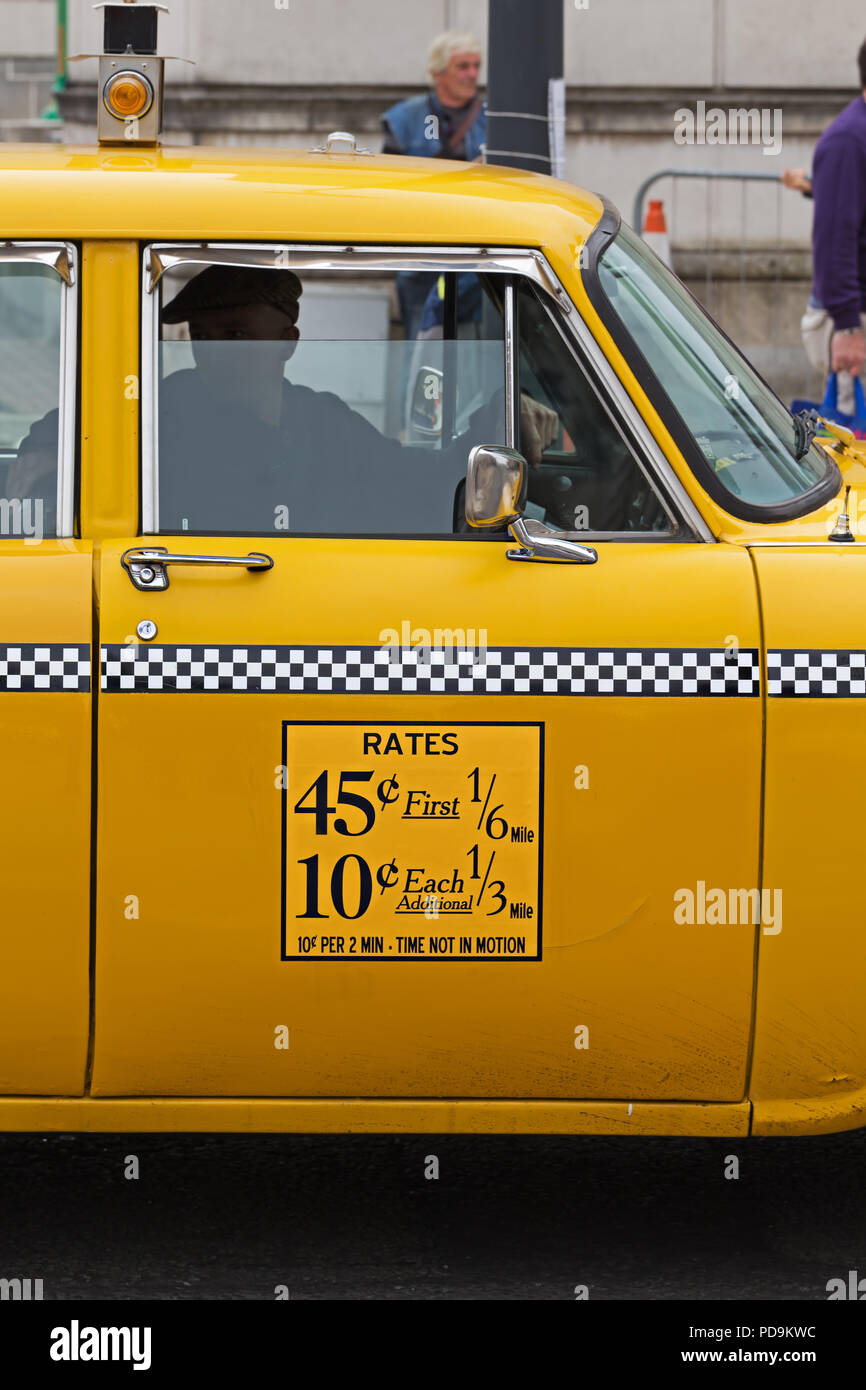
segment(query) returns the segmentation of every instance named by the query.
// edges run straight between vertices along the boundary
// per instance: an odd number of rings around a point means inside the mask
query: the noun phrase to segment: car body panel
[[[818,1132],[837,1127],[838,1116],[846,1113],[851,1128],[866,1119],[866,1037],[863,1024],[866,980],[860,864],[863,829],[859,808],[866,769],[866,743],[863,738],[866,682],[851,665],[851,654],[866,651],[866,550],[857,543],[813,551],[763,548],[753,550],[768,649],[802,654],[800,690],[793,690],[794,658],[788,655],[783,670],[771,662],[768,700],[763,883],[783,890],[784,930],[761,939],[752,1086],[757,1133],[797,1133],[807,1123]]]
[[[276,562],[269,572],[174,569],[167,593],[141,595],[119,563],[127,540],[102,545],[101,648],[124,670],[117,650],[142,617],[158,616],[159,636],[128,663],[130,688],[101,691],[95,1053],[92,1094],[449,1095],[609,1098],[628,1076],[629,1099],[740,1100],[744,1093],[753,982],[754,927],[684,929],[673,920],[677,887],[733,873],[745,883],[756,877],[762,710],[757,693],[688,699],[670,695],[370,694],[306,693],[148,689],[144,670],[178,645],[209,646],[229,660],[241,645],[295,647],[311,661],[336,647],[381,648],[383,636],[407,619],[423,630],[483,629],[486,654],[513,649],[717,650],[732,627],[746,649],[760,645],[749,556],[735,547],[610,545],[595,567],[517,566],[486,541],[287,539],[183,538],[188,553],[267,552]],[[503,777],[514,724],[543,722],[543,946],[540,960],[284,961],[279,959],[280,798],[275,786],[282,720],[458,729],[464,722],[505,723],[491,767]],[[302,878],[289,851],[286,931],[375,931],[369,919],[303,924]],[[131,747],[140,750],[152,807],[130,837],[125,819]],[[141,920],[132,926],[117,909],[127,893],[141,894]],[[472,828],[458,844],[461,865],[474,838],[486,859],[493,842]],[[381,775],[405,778],[399,756],[381,757]],[[289,765],[289,810],[307,786]],[[274,1028],[291,1028],[291,1048],[275,1050]],[[610,875],[611,845],[630,846]],[[507,913],[488,930],[519,930]],[[575,787],[578,764],[588,769],[589,787]],[[588,1027],[589,1047],[577,1049],[575,1031]],[[743,770],[735,782],[725,777],[732,758]],[[360,838],[344,848],[365,855]]]
[[[758,693],[740,698],[656,695],[550,696],[179,692],[113,689],[0,695],[6,764],[20,793],[0,813],[4,843],[23,870],[7,893],[5,947],[16,967],[4,980],[0,1056],[23,1058],[0,1088],[0,1129],[716,1134],[828,1132],[865,1122],[862,924],[856,897],[860,708],[856,698],[785,698],[768,694],[764,655]],[[255,149],[147,149],[0,146],[4,238],[74,240],[81,246],[80,541],[0,542],[0,614],[6,643],[40,640],[142,650],[135,628],[146,617],[159,626],[153,646],[297,643],[304,649],[377,644],[387,628],[484,629],[488,647],[813,651],[866,649],[857,548],[828,543],[843,495],[800,518],[768,525],[735,519],[702,489],[585,290],[581,259],[604,203],[572,185],[520,171],[437,161]],[[211,554],[273,553],[273,571],[174,571],[166,594],[137,593],[119,559],[140,535],[139,445],[141,249],[149,241],[346,243],[533,248],[541,252],[717,543],[600,543],[596,566],[512,565],[490,541],[189,538],[183,548]],[[461,720],[545,725],[543,943],[540,961],[295,962],[280,960],[280,793],[273,783],[284,720],[368,720],[449,726]],[[783,887],[784,930],[674,923],[673,894],[699,881]],[[834,446],[858,542],[866,513],[864,449]],[[91,838],[91,714],[99,749],[95,838]],[[291,1031],[291,1047],[275,1050],[274,1029]],[[589,1048],[575,1047],[576,1027],[588,1027]],[[576,767],[588,768],[589,787],[575,787]]]
[[[572,184],[523,172],[455,161],[312,153],[300,150],[203,147],[147,150],[43,145],[5,145],[0,152],[0,179],[4,208],[4,234],[11,238],[74,236],[81,239],[198,241],[235,239],[343,242],[346,238],[346,198],[352,199],[351,236],[363,241],[426,244],[520,245],[587,237],[602,213],[602,200]]]
[[[0,973],[0,1091],[5,1094],[80,1095],[84,1091],[89,1032],[90,978],[91,719],[90,660],[92,629],[92,553],[88,542],[48,540],[33,542],[5,539],[0,550],[0,743],[4,790],[0,820],[3,854],[3,967]]]
[[[180,1099],[173,1097],[150,1097],[142,1099],[0,1099],[0,1131],[91,1132],[319,1133],[518,1134],[688,1136],[745,1138],[749,1134],[750,1106],[744,1101],[738,1104],[616,1103],[569,1101],[349,1099]]]
[[[139,411],[140,377],[139,314],[139,251],[135,242],[84,242],[82,260],[81,327],[82,344],[80,533],[98,542],[101,537],[137,529],[139,522]]]

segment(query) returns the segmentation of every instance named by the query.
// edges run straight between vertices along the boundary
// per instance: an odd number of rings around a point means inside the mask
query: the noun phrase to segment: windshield
[[[807,447],[803,431],[785,407],[705,313],[680,282],[625,225],[599,258],[598,274],[602,290],[669,397],[718,483],[733,497],[753,506],[770,506],[791,501],[816,486],[826,474],[830,462],[817,446]]]

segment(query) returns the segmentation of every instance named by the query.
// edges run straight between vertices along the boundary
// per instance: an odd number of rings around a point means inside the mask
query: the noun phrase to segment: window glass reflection
[[[436,276],[427,324],[416,341],[403,338],[394,276],[304,277],[304,282],[290,270],[213,266],[185,277],[164,275],[158,397],[159,520],[161,531],[344,534],[454,534],[462,530],[462,495],[468,452],[474,444],[504,440],[504,356],[501,306],[495,290],[476,279],[470,302],[450,275]]]

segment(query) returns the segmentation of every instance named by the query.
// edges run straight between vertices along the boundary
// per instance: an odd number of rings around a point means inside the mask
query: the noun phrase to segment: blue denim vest
[[[425,94],[398,102],[386,112],[383,118],[394,138],[406,155],[420,157],[435,157],[441,155],[442,147],[439,139],[427,138],[428,118],[435,115],[431,94]],[[477,118],[465,135],[466,158],[471,161],[479,155],[486,137],[486,104],[483,104]]]

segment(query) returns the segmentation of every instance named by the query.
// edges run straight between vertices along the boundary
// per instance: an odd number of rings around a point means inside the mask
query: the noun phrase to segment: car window
[[[733,497],[752,505],[772,506],[800,496],[820,482],[827,472],[827,459],[816,446],[804,449],[801,434],[788,410],[704,312],[682,284],[625,225],[599,258],[598,275],[601,289],[680,416],[719,485]]]
[[[0,536],[38,537],[55,534],[58,460],[58,424],[61,393],[62,280],[49,266],[0,262]]]
[[[288,268],[187,264],[167,270],[160,280],[161,303],[157,371],[158,528],[159,532],[366,535],[459,535],[468,451],[477,443],[502,443],[505,438],[505,360],[502,302],[491,277],[423,271],[423,311],[414,325],[418,336],[406,338],[400,311],[402,283],[400,273],[304,271],[300,277]]]
[[[676,527],[577,358],[532,285],[521,280],[517,300],[520,390],[553,411],[558,419],[557,436],[542,456],[540,465],[529,470],[527,515],[563,531],[622,532],[672,532]],[[521,451],[529,458],[524,411],[521,426]]]

